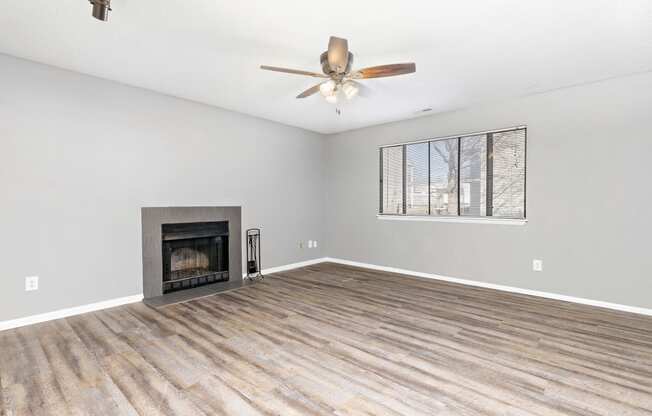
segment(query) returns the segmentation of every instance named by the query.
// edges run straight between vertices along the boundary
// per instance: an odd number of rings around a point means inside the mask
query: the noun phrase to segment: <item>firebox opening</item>
[[[171,292],[229,280],[228,267],[228,222],[212,222],[169,224],[162,224],[163,260],[163,293]]]

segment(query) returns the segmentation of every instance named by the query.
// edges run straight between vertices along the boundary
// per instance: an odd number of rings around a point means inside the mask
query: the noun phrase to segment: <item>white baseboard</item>
[[[558,294],[514,287],[482,282],[439,275],[396,268],[365,263],[335,258],[325,258],[324,261],[376,270],[402,274],[419,277],[432,279],[478,287],[493,289],[508,292],[516,293],[563,301],[599,307],[644,315],[652,316],[652,309],[625,305]]]
[[[109,308],[142,301],[144,295],[140,294],[85,305],[63,309],[51,312],[5,321],[0,321],[0,331],[6,330],[29,325],[68,317]],[[290,270],[324,262],[326,258],[319,258],[270,268],[261,270],[263,274],[270,274]],[[247,275],[243,273],[243,278]]]
[[[264,269],[260,272],[264,275],[267,274],[271,274],[280,272],[299,268],[321,263],[328,261],[327,258],[316,258],[318,259],[313,259],[301,262],[293,263],[285,265]],[[246,273],[243,273],[243,278],[246,278]]]
[[[652,316],[652,309],[625,305],[533,290],[457,278],[403,269],[329,257],[325,257],[269,268],[261,270],[263,274],[271,274],[303,267],[325,262],[329,262],[413,276],[432,279],[497,290],[540,297],[599,307],[644,315]],[[63,318],[132,303],[139,302],[144,298],[142,294],[134,295],[55,311],[6,321],[0,321],[0,331]]]
[[[90,304],[69,308],[58,310],[51,312],[5,321],[0,321],[0,331],[44,322],[81,314],[100,310],[132,303],[139,302],[143,299],[143,294],[124,297],[108,300]]]

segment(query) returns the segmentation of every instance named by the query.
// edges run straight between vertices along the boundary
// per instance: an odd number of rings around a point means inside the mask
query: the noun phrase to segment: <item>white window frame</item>
[[[527,132],[527,126],[521,125],[519,126],[483,131],[421,140],[384,145],[379,147],[379,202],[377,218],[381,220],[402,221],[420,221],[431,222],[464,223],[510,225],[522,225],[527,224]],[[405,157],[406,151],[405,147],[408,145],[433,142],[443,140],[457,139],[459,144],[464,137],[506,132],[516,130],[524,130],[525,138],[524,171],[525,175],[524,180],[524,195],[523,218],[510,218],[487,216],[464,216],[460,215],[461,196],[459,193],[459,189],[461,178],[461,167],[458,165],[458,175],[457,179],[458,187],[458,193],[457,197],[458,211],[457,215],[440,216],[428,214],[429,215],[412,215],[406,214],[406,191],[405,187],[406,171]],[[403,146],[403,151],[404,159],[402,176],[403,182],[403,214],[390,213],[386,214],[382,214],[383,202],[383,166],[382,149]],[[429,200],[430,198],[430,186],[428,186]],[[428,174],[429,178],[431,174],[429,170]],[[429,212],[431,203],[429,201]],[[458,154],[460,150],[458,145]]]

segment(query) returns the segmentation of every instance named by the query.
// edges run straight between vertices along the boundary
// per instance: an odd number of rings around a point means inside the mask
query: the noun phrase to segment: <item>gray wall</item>
[[[586,298],[652,308],[652,258],[650,236],[652,229],[652,187],[650,183],[652,176],[652,74],[641,75],[571,88],[454,112],[373,127],[335,135],[328,141],[328,255],[339,258]],[[527,226],[518,226],[378,220],[378,145],[512,126],[528,125]],[[544,272],[531,272],[533,258],[544,259]]]
[[[0,282],[0,321],[141,293],[142,277],[140,208],[144,206],[242,205],[242,228],[261,226],[263,267],[277,266],[323,256],[323,243],[316,249],[298,249],[298,240],[314,239],[323,242],[324,138],[318,134],[86,76],[0,55]],[[24,292],[24,276],[40,275],[40,291]]]
[[[142,278],[140,208],[144,206],[243,205],[243,228],[263,227],[263,266],[270,267],[327,256],[637,306],[652,308],[652,256],[648,253],[652,218],[646,211],[652,206],[649,120],[652,107],[652,74],[648,74],[577,87],[465,110],[363,129],[327,137],[267,121],[0,55],[0,282],[0,321],[141,293]],[[511,126],[528,125],[528,225],[519,226],[382,221],[376,219],[378,199],[378,145]],[[40,275],[40,291],[24,292],[24,276]],[[319,239],[319,249],[298,249],[298,240]],[[531,259],[544,259],[544,272],[531,272]]]

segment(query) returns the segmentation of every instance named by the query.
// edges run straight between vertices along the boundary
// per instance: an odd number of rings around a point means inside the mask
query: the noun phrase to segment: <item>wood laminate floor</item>
[[[135,304],[0,333],[0,414],[5,415],[441,415],[607,415],[611,416],[652,415],[652,318],[520,295],[331,264],[322,264],[269,276],[264,282],[235,291],[158,309]]]

